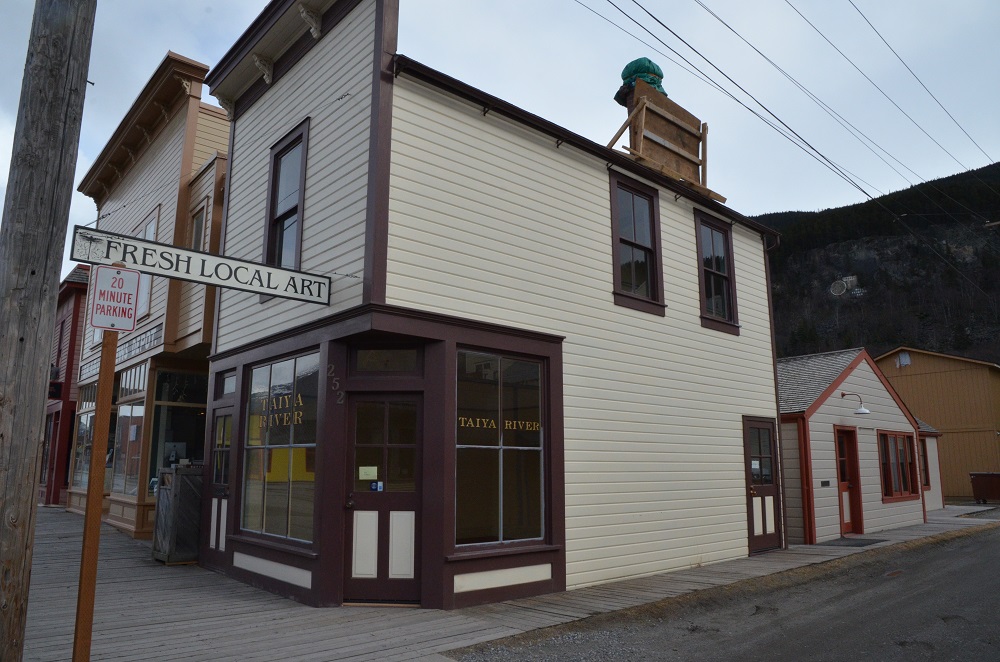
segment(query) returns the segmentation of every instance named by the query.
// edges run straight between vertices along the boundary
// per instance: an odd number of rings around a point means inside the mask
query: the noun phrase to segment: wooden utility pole
[[[39,465],[55,309],[75,170],[97,0],[36,0],[23,78],[0,234],[0,660],[13,662],[22,659],[33,546]]]

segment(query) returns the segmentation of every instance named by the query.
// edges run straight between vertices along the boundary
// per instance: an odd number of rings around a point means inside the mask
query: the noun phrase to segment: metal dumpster
[[[1000,473],[996,472],[972,472],[970,476],[972,486],[973,496],[977,503],[987,503],[987,501],[1000,501]]]

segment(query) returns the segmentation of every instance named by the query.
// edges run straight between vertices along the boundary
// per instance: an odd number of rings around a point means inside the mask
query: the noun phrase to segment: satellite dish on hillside
[[[831,294],[835,296],[840,296],[846,293],[848,289],[847,284],[842,280],[836,280],[831,284],[830,289]]]

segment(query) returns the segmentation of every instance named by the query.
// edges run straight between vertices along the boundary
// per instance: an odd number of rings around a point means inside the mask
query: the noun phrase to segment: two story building
[[[70,461],[73,445],[73,435],[78,388],[77,379],[81,349],[85,332],[84,319],[90,268],[86,265],[76,265],[59,285],[51,355],[50,378],[39,483],[39,503],[49,505],[66,504]]]
[[[203,459],[208,362],[215,311],[215,289],[194,283],[142,275],[140,282],[136,330],[119,336],[106,479],[107,504],[106,521],[137,537],[151,537],[155,506],[153,493],[160,468],[188,461],[199,464]],[[227,157],[228,122],[222,109],[201,102],[202,85],[208,66],[168,52],[78,187],[97,203],[97,229],[207,252],[217,252],[221,227],[222,197]],[[68,509],[81,512],[85,509],[102,334],[88,327],[80,367],[80,399]]]
[[[397,53],[398,3],[394,0],[272,1],[205,80],[232,118],[223,254],[333,278],[329,306],[229,290],[219,291],[209,389],[210,426],[202,562],[243,580],[315,605],[394,601],[446,608],[556,591],[728,560],[782,545],[777,406],[767,266],[774,233],[722,204],[701,182],[685,180],[635,154],[607,148]]]

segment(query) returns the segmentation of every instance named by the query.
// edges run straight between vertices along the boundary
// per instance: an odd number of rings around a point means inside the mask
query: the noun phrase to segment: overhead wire
[[[880,207],[896,220],[900,217],[891,210],[879,199],[874,197],[849,176],[847,172],[818,150],[750,93],[646,8],[637,0],[631,1],[653,20],[711,66],[739,90],[745,94],[786,129],[788,134],[727,91],[725,93],[742,106],[777,130],[781,134],[822,163]],[[956,266],[937,251],[929,241],[916,233],[906,223],[899,221],[901,226],[915,238],[927,244],[931,251],[944,263],[986,296],[991,296]],[[702,71],[676,50],[622,9],[612,0],[606,0],[609,4],[698,71]]]
[[[988,160],[991,164],[994,160],[973,138],[952,114],[924,83],[885,38],[855,3],[853,0],[847,0],[851,5],[865,21],[886,46],[928,94],[948,116],[956,126],[960,129]]]

